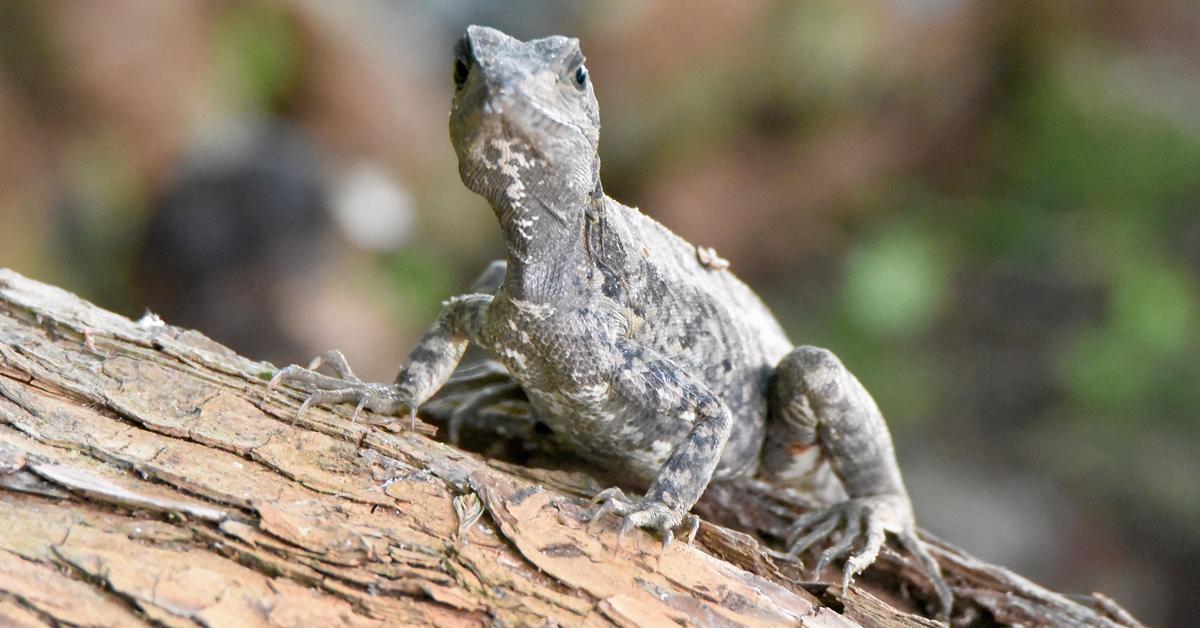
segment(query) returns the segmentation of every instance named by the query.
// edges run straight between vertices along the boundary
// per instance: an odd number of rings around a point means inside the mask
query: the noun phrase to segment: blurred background
[[[0,0],[0,265],[57,284],[129,316],[151,308],[173,324],[195,327],[249,355],[284,365],[338,346],[365,378],[385,381],[441,305],[502,252],[492,212],[460,184],[446,130],[452,45],[468,23],[489,24],[523,38],[559,33],[580,36],[601,104],[605,189],[696,243],[713,246],[770,303],[795,341],[832,347],[875,394],[889,419],[921,524],[956,545],[1063,591],[1104,591],[1151,623],[1187,625],[1200,613],[1200,117],[1200,5],[1192,0],[891,0],[580,2],[214,0],[189,2]]]

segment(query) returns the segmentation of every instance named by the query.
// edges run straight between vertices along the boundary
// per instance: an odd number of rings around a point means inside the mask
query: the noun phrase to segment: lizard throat
[[[578,192],[568,183],[576,173],[560,173],[542,155],[522,141],[509,137],[491,137],[482,141],[479,147],[474,175],[481,184],[476,188],[488,199],[496,214],[510,248],[518,257],[527,257],[525,251],[538,247],[539,240],[557,241],[579,230],[582,210],[588,198],[587,194]]]

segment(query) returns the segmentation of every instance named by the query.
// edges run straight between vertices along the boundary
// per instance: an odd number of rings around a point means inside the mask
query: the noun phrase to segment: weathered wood
[[[358,626],[386,624],[621,625],[933,625],[914,613],[929,591],[904,558],[890,552],[843,596],[837,588],[803,581],[804,571],[761,545],[807,505],[801,499],[769,494],[753,484],[705,499],[706,516],[738,525],[756,537],[705,522],[695,546],[676,543],[660,555],[658,540],[638,530],[617,547],[614,519],[589,529],[580,516],[594,484],[582,474],[518,467],[460,450],[430,438],[434,428],[368,416],[351,424],[349,408],[311,409],[293,426],[299,392],[265,390],[274,366],[244,358],[196,333],[149,319],[135,322],[95,307],[72,295],[0,268],[0,502],[0,625],[97,624]],[[1106,597],[1074,601],[942,544],[934,544],[957,595],[956,621],[1074,625],[1129,625],[1137,623]]]

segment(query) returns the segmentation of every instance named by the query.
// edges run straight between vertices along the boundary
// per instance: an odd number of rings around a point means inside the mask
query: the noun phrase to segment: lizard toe
[[[302,402],[293,419],[293,425],[298,421],[308,408],[314,405],[321,405],[348,402],[356,400],[358,396],[356,390],[348,388],[343,389],[319,390],[312,393]]]
[[[301,389],[334,390],[346,388],[349,384],[362,383],[356,380],[341,379],[323,374],[297,365],[290,365],[279,370],[268,383],[268,390],[276,390],[280,384],[298,385]]]
[[[911,510],[907,508],[907,501],[900,497],[886,495],[852,498],[821,510],[811,512],[799,517],[789,530],[789,535],[786,546],[789,554],[798,557],[810,548],[825,542],[837,532],[837,541],[822,552],[816,565],[815,571],[817,575],[829,564],[849,555],[854,576],[872,563],[877,555],[886,531],[898,533],[912,522]],[[851,554],[856,545],[861,543],[861,549]]]
[[[324,352],[314,358],[308,366],[308,370],[313,371],[317,371],[323,365],[329,365],[337,375],[337,377],[347,381],[362,382],[354,373],[345,357],[339,350],[333,349]]]
[[[885,542],[887,533],[892,532],[906,551],[916,558],[923,573],[932,583],[938,598],[942,617],[948,617],[953,599],[952,592],[942,576],[936,561],[916,535],[911,510],[905,497],[891,495],[881,495],[850,499],[821,510],[808,513],[797,519],[790,529],[786,548],[791,556],[798,557],[810,548],[824,542],[838,532],[837,541],[821,553],[813,571],[813,577],[818,578],[827,565],[844,558],[841,581],[843,593],[855,577],[875,562]]]
[[[697,515],[689,514],[684,519],[684,527],[686,542],[688,545],[692,545],[694,541],[700,526],[700,519]]]
[[[863,535],[863,546],[845,561],[843,571],[843,591],[847,587],[852,579],[875,561],[885,541],[885,528],[881,519],[869,514],[864,519],[866,529]]]
[[[394,386],[336,379],[313,373],[322,380],[302,403],[293,419],[293,425],[311,406],[323,406],[344,403],[356,403],[351,422],[355,422],[364,409],[385,414],[392,414],[403,408],[408,408],[415,418],[416,404],[411,397]],[[297,371],[293,371],[284,378],[293,377]],[[286,367],[281,373],[294,367]]]
[[[787,550],[790,555],[797,558],[801,555],[810,547],[823,542],[836,530],[840,522],[841,514],[837,511],[819,511],[820,517],[810,517],[804,520],[804,525],[794,524],[790,530],[787,545]],[[810,529],[807,534],[801,534],[806,529]]]
[[[592,504],[600,504],[587,515],[589,531],[601,519],[610,512],[623,517],[618,534],[618,547],[622,542],[627,533],[635,528],[642,528],[656,531],[662,542],[661,553],[665,553],[675,539],[675,529],[682,526],[682,532],[690,546],[699,527],[699,518],[694,515],[679,516],[667,504],[646,498],[632,499],[626,496],[622,490],[614,487],[602,491],[593,498]]]
[[[847,517],[847,521],[839,539],[836,543],[822,552],[814,568],[814,577],[819,577],[828,564],[845,556],[851,550],[858,539],[858,535],[861,527],[861,519],[854,517]]]
[[[674,535],[672,528],[664,522],[660,522],[657,527],[658,532],[662,543],[660,552],[660,556],[666,553],[673,541]]]
[[[662,539],[662,552],[666,551],[673,539],[672,529],[680,523],[680,517],[673,514],[666,505],[649,500],[642,500],[635,509],[625,514],[618,540],[622,539],[628,531],[634,528],[645,528],[657,531]]]
[[[610,487],[599,492],[589,502],[595,506],[582,517],[587,521],[589,530],[593,529],[597,522],[601,520],[608,513],[613,512],[619,515],[624,515],[633,509],[633,503],[620,488]]]
[[[928,578],[933,586],[939,601],[939,617],[948,621],[951,613],[953,602],[953,593],[942,575],[938,563],[929,552],[924,542],[918,538],[914,527],[910,526],[898,532],[897,537],[905,549],[917,559],[922,573]]]

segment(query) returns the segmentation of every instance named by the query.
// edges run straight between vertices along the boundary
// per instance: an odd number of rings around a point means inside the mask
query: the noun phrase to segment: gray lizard
[[[598,106],[578,40],[557,35],[524,43],[489,27],[471,26],[455,47],[450,131],[464,185],[489,200],[502,229],[508,256],[485,273],[487,290],[448,299],[440,316],[411,353],[392,385],[359,381],[338,351],[325,352],[312,366],[328,363],[338,378],[296,366],[284,367],[272,382],[296,382],[314,391],[302,406],[347,402],[384,414],[412,413],[441,388],[472,342],[492,352],[524,390],[536,416],[563,446],[631,486],[648,487],[639,498],[612,487],[597,494],[596,519],[611,511],[623,517],[622,533],[633,527],[654,529],[669,544],[675,529],[686,525],[689,541],[698,522],[689,512],[710,483],[753,477],[827,497],[830,507],[804,515],[791,527],[786,547],[793,556],[837,538],[821,555],[815,571],[844,556],[843,586],[875,560],[889,531],[915,557],[934,584],[947,616],[952,597],[936,563],[916,535],[913,513],[883,416],[868,392],[830,350],[792,344],[770,311],[712,250],[695,247],[645,215],[604,195],[600,178]]]

